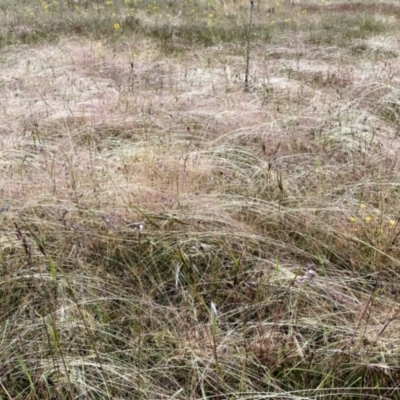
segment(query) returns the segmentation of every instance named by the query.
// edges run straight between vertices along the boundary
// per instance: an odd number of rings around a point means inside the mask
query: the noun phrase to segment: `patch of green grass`
[[[86,36],[96,40],[106,37],[110,40],[125,40],[133,33],[154,39],[158,39],[167,48],[191,46],[195,45],[210,46],[220,43],[241,43],[245,41],[247,36],[246,13],[241,16],[231,14],[226,16],[221,15],[219,4],[214,3],[205,8],[200,2],[185,2],[181,9],[177,4],[169,4],[145,1],[125,4],[126,12],[122,12],[123,5],[106,2],[93,2],[85,3],[85,8],[76,3],[72,9],[65,3],[61,3],[56,7],[50,3],[49,8],[21,8],[15,10],[15,14],[11,14],[6,22],[7,30],[2,33],[0,39],[3,46],[15,43],[28,44],[40,43],[46,40],[53,42],[64,36],[71,35]],[[267,23],[257,23],[253,25],[252,34],[254,40],[265,42],[269,40],[273,32],[272,26]],[[178,15],[179,22],[171,22],[175,15]],[[37,19],[31,16],[37,14]],[[182,9],[184,13],[182,18]]]
[[[248,29],[246,25],[235,25],[224,22],[220,22],[208,27],[206,22],[193,22],[188,24],[172,27],[168,25],[151,27],[143,31],[147,36],[159,40],[165,48],[170,50],[174,48],[179,49],[179,48],[188,49],[188,46],[212,46],[221,43],[232,43],[244,45]],[[271,38],[273,29],[267,25],[258,25],[253,28],[252,33],[252,37],[257,41],[268,42]]]
[[[334,16],[327,20],[325,16],[321,16],[321,21],[317,22],[310,27],[309,36],[309,43],[321,45],[334,45],[342,47],[348,46],[354,39],[365,39],[370,36],[381,34],[389,29],[387,25],[382,21],[371,16],[367,16],[363,14],[356,14],[354,15],[342,15]]]

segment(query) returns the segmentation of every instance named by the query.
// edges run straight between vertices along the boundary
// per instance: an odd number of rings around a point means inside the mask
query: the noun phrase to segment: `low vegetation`
[[[398,46],[400,7],[395,1],[254,1],[253,20],[249,28],[250,2],[243,0],[106,0],[2,1],[0,5],[1,112],[0,117],[0,306],[0,394],[7,399],[400,399],[399,279],[400,275],[400,79]],[[248,87],[245,91],[246,48],[250,44]]]

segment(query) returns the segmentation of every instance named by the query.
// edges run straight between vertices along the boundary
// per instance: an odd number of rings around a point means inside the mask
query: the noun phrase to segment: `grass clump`
[[[353,15],[341,15],[336,17],[333,21],[327,20],[323,17],[322,21],[318,21],[311,29],[309,39],[311,44],[326,45],[335,45],[343,47],[347,46],[352,40],[359,39],[365,39],[370,36],[384,33],[388,28],[385,22],[370,15],[364,15],[357,14]]]
[[[352,2],[352,15],[344,15],[345,3],[291,5],[281,2],[256,3],[249,35],[249,7],[238,2],[164,1],[109,1],[9,4],[3,21],[1,93],[4,111],[1,115],[0,252],[0,394],[6,399],[93,399],[304,398],[389,399],[398,398],[398,352],[399,245],[398,108],[397,29],[388,6]],[[313,29],[320,41],[309,41]]]

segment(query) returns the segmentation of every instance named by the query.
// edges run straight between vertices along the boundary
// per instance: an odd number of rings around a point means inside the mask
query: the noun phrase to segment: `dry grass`
[[[256,3],[251,41],[250,92],[243,92],[248,11],[247,1],[111,1],[82,1],[5,4],[0,35],[2,112],[0,116],[0,257],[0,392],[3,399],[328,399],[399,398],[399,367],[400,226],[399,173],[400,127],[398,31],[399,7],[393,2],[286,1]]]

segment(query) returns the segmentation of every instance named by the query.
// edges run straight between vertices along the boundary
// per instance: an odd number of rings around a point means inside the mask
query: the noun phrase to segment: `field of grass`
[[[254,1],[253,9],[248,0],[0,0],[0,174],[0,399],[83,399],[299,399],[400,399],[400,6],[396,1],[282,0]],[[245,91],[247,54],[249,63],[248,87]]]

